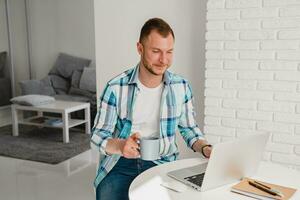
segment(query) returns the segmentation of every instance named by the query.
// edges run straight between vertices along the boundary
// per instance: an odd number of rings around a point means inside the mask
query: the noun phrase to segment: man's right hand
[[[139,150],[139,146],[138,141],[140,137],[139,133],[133,133],[129,138],[125,139],[109,139],[106,146],[106,153],[111,155],[112,154],[120,154],[126,158],[138,158],[140,155]]]
[[[122,141],[120,147],[122,157],[123,155],[126,158],[136,158],[140,156],[139,150],[139,146],[138,141],[140,137],[139,133],[135,133],[132,135],[127,139]]]

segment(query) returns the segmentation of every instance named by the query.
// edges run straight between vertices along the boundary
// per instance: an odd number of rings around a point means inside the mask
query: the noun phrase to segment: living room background
[[[20,91],[19,82],[30,79],[43,79],[49,72],[58,56],[59,52],[63,52],[72,55],[93,60],[89,67],[95,67],[94,38],[94,13],[92,0],[85,1],[79,0],[50,0],[46,1],[32,0],[25,0],[21,1],[8,1],[9,17],[10,28],[12,43],[12,49],[14,84],[14,89],[15,95],[20,95]],[[0,108],[0,127],[11,123],[11,118],[10,107]],[[1,12],[4,8],[5,0],[1,0]]]

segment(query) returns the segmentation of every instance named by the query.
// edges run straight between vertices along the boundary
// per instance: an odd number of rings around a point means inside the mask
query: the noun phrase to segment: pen
[[[277,196],[283,197],[283,194],[280,192],[275,190],[268,186],[263,184],[256,181],[250,181],[249,179],[248,183],[253,186],[259,189],[272,195]]]

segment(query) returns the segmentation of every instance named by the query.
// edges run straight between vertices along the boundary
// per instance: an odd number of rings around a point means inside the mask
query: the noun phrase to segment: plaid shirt
[[[124,139],[129,137],[131,133],[132,121],[132,113],[135,100],[139,90],[137,83],[139,69],[139,65],[136,67],[126,71],[108,82],[100,100],[100,107],[95,119],[95,124],[92,130],[91,143],[91,148],[101,152],[105,156],[100,161],[100,165],[93,185],[97,188],[98,185],[118,161],[121,155],[107,155],[105,151],[107,140],[113,138],[119,138]],[[177,128],[188,146],[191,148],[194,142],[199,139],[205,139],[197,125],[194,118],[193,99],[191,88],[187,81],[179,76],[166,71],[163,80],[164,85],[162,95],[160,109],[160,159],[153,162],[159,164],[176,160],[179,153],[176,143],[176,132]]]

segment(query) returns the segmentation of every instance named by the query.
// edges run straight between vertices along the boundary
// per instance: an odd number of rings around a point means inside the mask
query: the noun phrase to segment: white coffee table
[[[60,101],[58,100],[49,104],[37,106],[27,106],[19,105],[15,104],[11,105],[12,113],[13,132],[13,136],[19,136],[19,130],[18,125],[20,124],[33,125],[42,127],[63,128],[63,142],[68,144],[69,140],[69,128],[77,126],[81,124],[85,124],[85,133],[90,135],[90,103],[78,102],[64,101]],[[35,122],[34,118],[35,119],[43,117],[43,112],[54,113],[60,113],[62,117],[57,119],[63,120],[61,124],[54,125],[50,125],[45,122]],[[85,115],[84,119],[71,119],[70,113],[81,110],[85,110]],[[23,116],[23,111],[35,111],[38,113],[36,116],[25,118]],[[47,117],[48,118],[56,118],[54,117]]]

